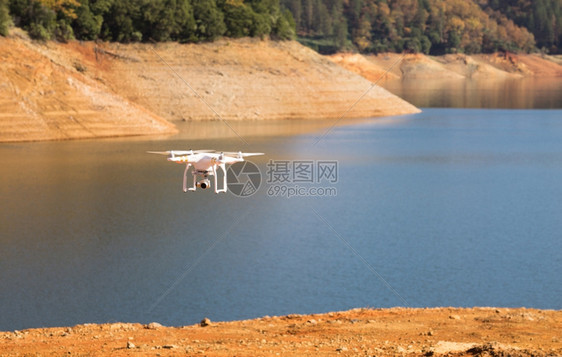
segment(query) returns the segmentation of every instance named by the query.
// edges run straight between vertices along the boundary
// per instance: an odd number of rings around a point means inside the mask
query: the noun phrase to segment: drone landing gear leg
[[[193,178],[193,182],[192,187],[188,188],[189,191],[195,191],[196,189],[197,181],[196,183],[197,179],[197,174],[194,170],[194,172],[192,172]]]
[[[195,174],[193,175],[194,179],[193,180],[193,187],[187,188],[187,174],[191,164],[187,163],[189,164],[186,164],[186,168],[184,172],[183,183],[183,191],[186,192],[189,190],[190,191],[195,191],[196,187],[196,178]]]
[[[215,187],[215,193],[225,192],[227,191],[226,172],[224,166],[224,164],[220,164],[220,166],[223,172],[223,187],[222,189],[218,189],[218,182],[216,166],[218,165],[213,166],[213,170]]]
[[[227,192],[227,176],[225,166],[225,164],[224,163],[220,165],[220,166],[223,172],[223,187],[222,192]]]

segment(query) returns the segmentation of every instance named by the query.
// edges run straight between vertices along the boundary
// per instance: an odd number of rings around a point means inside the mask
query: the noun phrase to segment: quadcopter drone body
[[[183,192],[195,191],[197,187],[204,189],[210,188],[211,184],[208,176],[214,176],[214,181],[215,193],[227,192],[227,182],[226,165],[244,161],[244,157],[250,156],[263,155],[263,153],[224,152],[217,153],[215,150],[197,150],[179,151],[171,150],[173,151],[157,152],[148,151],[148,153],[164,155],[168,156],[167,160],[181,164],[186,164],[183,179]],[[223,171],[223,179],[222,188],[218,189],[217,166]],[[191,187],[187,187],[187,176],[190,168],[192,168],[193,183]]]

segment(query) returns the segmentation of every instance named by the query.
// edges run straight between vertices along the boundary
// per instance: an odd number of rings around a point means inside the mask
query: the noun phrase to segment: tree
[[[123,1],[114,1],[106,14],[103,19],[102,30],[102,39],[126,43],[131,42],[136,42],[142,40],[142,33],[135,28],[133,21],[133,19],[139,19],[139,9],[132,0],[127,0]]]
[[[55,12],[59,12],[65,16],[71,18],[76,18],[75,12],[75,8],[81,5],[77,0],[36,0],[40,3],[45,7]]]
[[[76,18],[73,22],[73,26],[74,32],[77,37],[82,40],[93,40],[97,39],[100,34],[101,30],[101,26],[103,21],[103,17],[99,15],[95,15],[91,9],[89,0],[80,0],[80,6],[76,10]]]
[[[8,5],[7,0],[0,0],[0,35],[3,36],[7,36],[9,31],[9,27],[11,24],[11,19],[9,13]]]
[[[173,39],[179,40],[181,42],[195,42],[195,36],[196,24],[193,12],[193,9],[189,0],[177,0],[175,12],[176,31],[173,35]]]
[[[295,31],[296,25],[292,15],[290,11],[286,9],[283,9],[277,18],[273,27],[272,32],[274,39],[285,40],[291,40],[295,39],[296,35]]]
[[[535,36],[532,39],[524,32],[515,35],[516,38],[515,43],[528,43],[524,47],[529,47],[529,41],[536,41],[536,45],[540,48],[544,48],[559,54],[562,50],[562,4],[560,0],[485,0],[480,2],[482,7],[492,17],[500,22],[500,17],[505,17],[510,20],[519,27],[523,26]],[[527,38],[522,41],[523,37]]]
[[[42,40],[48,40],[53,38],[53,34],[56,27],[56,13],[52,10],[43,6],[43,5],[38,2],[32,1],[29,8],[30,14],[29,12],[30,23],[26,28],[31,38]]]
[[[247,5],[242,1],[229,1],[224,4],[223,11],[225,16],[224,21],[226,26],[226,30],[225,34],[230,37],[240,37],[249,36],[254,25],[254,18],[255,14],[251,7]]]
[[[226,30],[226,26],[224,22],[224,15],[217,7],[215,0],[196,0],[193,4],[193,10],[196,27],[195,32],[195,36],[198,41],[212,41],[224,34]]]
[[[282,0],[283,4],[297,16],[296,27],[297,32],[306,43],[320,49],[323,42],[334,41],[337,33],[344,34],[341,30],[342,18],[347,24],[347,33],[351,34],[351,42],[360,52],[375,52],[392,50],[401,51],[405,49],[427,53],[462,52],[469,53],[487,51],[492,47],[523,51],[533,50],[533,39],[524,27],[499,12],[495,12],[486,4],[494,2],[498,6],[502,6],[507,13],[512,12],[514,18],[527,18],[535,22],[539,21],[544,24],[541,28],[546,31],[545,38],[562,38],[556,31],[559,27],[547,25],[562,23],[557,17],[561,4],[560,0],[368,0]],[[552,14],[550,21],[544,19],[544,14]],[[343,36],[339,36],[341,49],[343,45]],[[533,16],[532,7],[538,8]],[[325,14],[325,9],[329,9],[329,16]]]

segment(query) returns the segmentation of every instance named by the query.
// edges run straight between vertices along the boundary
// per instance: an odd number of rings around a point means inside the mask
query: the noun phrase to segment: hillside
[[[63,139],[170,133],[176,130],[169,122],[193,120],[300,119],[338,119],[345,113],[346,118],[354,118],[415,113],[418,109],[379,87],[373,87],[351,111],[346,112],[359,97],[371,87],[371,83],[360,76],[346,70],[296,42],[278,42],[247,39],[217,41],[212,43],[183,45],[175,43],[122,45],[113,43],[71,42],[64,44],[51,42],[44,44],[31,41],[18,32],[13,37],[0,39],[0,141],[58,140]]]
[[[174,133],[176,128],[156,115],[110,91],[103,84],[83,74],[70,64],[76,61],[70,58],[67,65],[59,63],[51,56],[57,52],[57,45],[51,44],[47,46],[39,45],[18,37],[8,38],[0,38],[0,142],[19,141],[54,140],[162,133]]]
[[[72,355],[134,355],[167,356],[184,355],[219,356],[417,356],[560,356],[562,352],[562,341],[559,332],[562,328],[562,311],[515,308],[436,308],[425,309],[393,308],[389,309],[362,309],[313,315],[291,315],[279,317],[268,317],[252,320],[214,323],[208,320],[201,324],[181,327],[164,327],[157,323],[143,325],[136,323],[91,324],[68,327],[37,329],[0,333],[0,356],[39,355],[45,356]]]
[[[326,54],[353,49],[363,53],[375,54],[385,52],[393,52],[400,53],[404,51],[436,55],[450,53],[489,53],[499,51],[532,51],[537,43],[541,46],[547,45],[548,49],[555,53],[558,49],[559,0],[549,0],[537,1],[537,6],[512,6],[515,1],[497,1],[477,0],[317,0],[303,1],[297,0],[281,0],[282,5],[290,9],[294,17],[299,40]],[[552,18],[545,16],[545,11],[551,10]],[[533,23],[533,16],[536,22],[540,17],[540,22]],[[540,27],[543,31],[534,31]]]

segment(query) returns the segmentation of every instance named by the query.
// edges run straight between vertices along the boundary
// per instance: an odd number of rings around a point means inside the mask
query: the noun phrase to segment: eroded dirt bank
[[[381,356],[562,356],[562,311],[528,309],[486,308],[472,308],[468,309],[448,308],[414,309],[394,308],[389,309],[356,309],[348,311],[314,315],[292,315],[281,317],[268,317],[252,320],[203,324],[181,327],[164,327],[155,322],[147,325],[124,323],[97,325],[93,324],[62,328],[33,329],[13,332],[0,332],[0,356],[26,355],[194,355],[217,356],[304,356],[308,355]]]
[[[0,37],[0,142],[15,141],[47,140],[169,133],[175,131],[174,122],[191,120],[302,119],[358,118],[404,114],[419,112],[417,108],[379,87],[370,88],[372,84],[360,76],[337,65],[311,50],[295,42],[278,42],[247,39],[218,41],[213,43],[184,45],[175,43],[123,45],[119,44],[71,42],[67,44],[34,42],[28,39],[23,31],[15,28],[9,38]],[[352,106],[368,89],[368,93],[357,104]]]
[[[55,140],[163,133],[175,133],[175,127],[157,115],[111,91],[101,82],[82,72],[79,56],[71,57],[64,61],[59,60],[59,45],[34,43],[24,38],[13,36],[9,38],[0,37],[0,142],[47,140]]]
[[[450,54],[442,56],[426,56],[422,54],[403,54],[389,53],[374,55],[365,55],[345,53],[328,56],[329,59],[342,66],[363,76],[373,82],[380,80],[395,79],[473,79],[498,80],[522,78],[526,77],[547,78],[559,77],[562,81],[562,65],[557,57],[543,56],[536,54],[525,54],[503,53],[470,55],[460,54]]]

